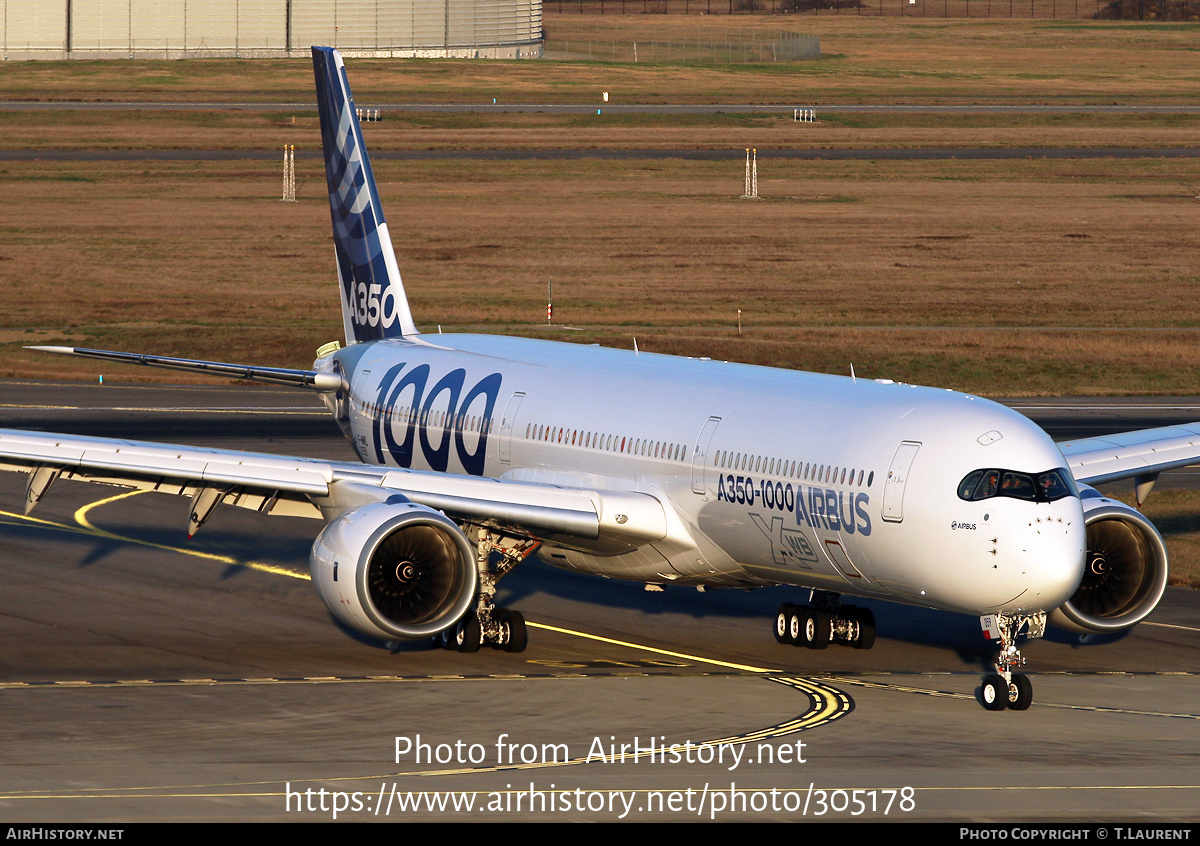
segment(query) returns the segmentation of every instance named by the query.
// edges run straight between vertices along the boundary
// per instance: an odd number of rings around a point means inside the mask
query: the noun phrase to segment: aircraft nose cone
[[[1077,590],[1084,571],[1086,555],[1086,530],[1082,510],[1077,501],[1072,501],[1072,505],[1053,509],[1047,514],[1040,514],[1030,521],[1025,534],[1027,543],[1023,556],[1029,588],[1028,605],[1046,610],[1059,607]]]

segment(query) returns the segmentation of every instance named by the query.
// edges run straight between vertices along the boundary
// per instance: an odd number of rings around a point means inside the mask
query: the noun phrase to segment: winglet
[[[342,58],[334,48],[313,46],[312,53],[346,338],[348,344],[417,333],[405,294],[346,75]]]

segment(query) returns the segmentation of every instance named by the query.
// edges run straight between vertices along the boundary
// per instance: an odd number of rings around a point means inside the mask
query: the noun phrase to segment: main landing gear
[[[1027,637],[1036,638],[1044,635],[1046,620],[1045,612],[1032,615],[988,615],[980,618],[982,627],[991,639],[1000,639],[1001,649],[995,667],[997,672],[984,677],[980,691],[980,698],[984,707],[993,711],[1008,709],[1027,710],[1033,699],[1032,683],[1026,675],[1013,672],[1013,668],[1024,666],[1025,660],[1016,647],[1015,642],[1023,627],[1028,626]]]
[[[875,623],[873,613],[868,609],[850,605],[842,605],[838,594],[822,591],[813,591],[809,606],[795,605],[788,603],[781,605],[776,615],[774,629],[777,642],[817,649],[825,649],[831,642],[848,645],[858,649],[870,649],[875,643]]]
[[[518,564],[534,553],[541,544],[537,541],[506,536],[479,526],[477,548],[479,587],[477,606],[455,624],[434,637],[435,646],[467,653],[477,652],[484,644],[510,652],[523,652],[527,644],[527,627],[521,611],[495,606],[496,584]],[[501,561],[493,570],[490,565],[492,553],[496,553]]]
[[[488,609],[480,609],[470,612],[456,624],[436,636],[435,645],[465,653],[475,653],[485,644],[510,652],[522,652],[527,646],[527,628],[521,611],[500,607],[493,607]]]

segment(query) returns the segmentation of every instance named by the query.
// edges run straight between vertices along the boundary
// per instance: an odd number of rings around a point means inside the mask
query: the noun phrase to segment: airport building
[[[4,60],[46,59],[240,57],[308,56],[310,45],[336,46],[346,56],[381,57],[540,58],[542,47],[542,0],[0,0],[3,17],[2,47]]]

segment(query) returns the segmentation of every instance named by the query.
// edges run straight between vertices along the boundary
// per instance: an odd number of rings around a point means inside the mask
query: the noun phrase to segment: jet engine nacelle
[[[1087,545],[1085,570],[1079,587],[1068,602],[1050,614],[1049,623],[1078,633],[1110,633],[1127,629],[1143,619],[1156,607],[1165,590],[1168,573],[1167,553],[1160,533],[1140,512],[1122,503],[1105,498],[1092,488],[1082,486]]]
[[[458,621],[470,605],[476,593],[478,581],[475,550],[458,527],[444,515],[423,505],[379,502],[362,506],[331,521],[317,537],[310,555],[310,570],[315,588],[332,613],[345,624],[366,635],[386,640],[414,640],[432,636]]]

